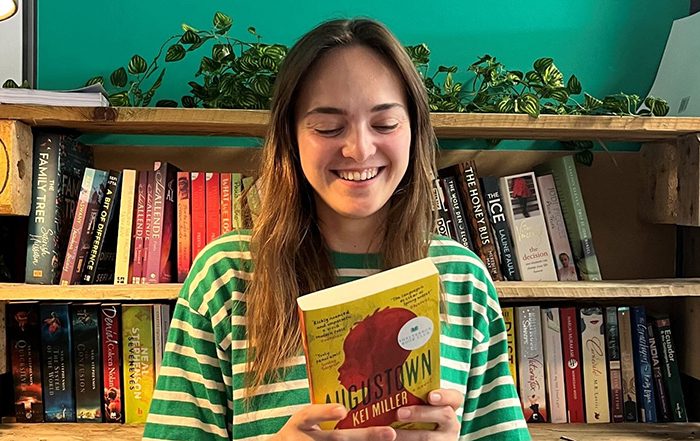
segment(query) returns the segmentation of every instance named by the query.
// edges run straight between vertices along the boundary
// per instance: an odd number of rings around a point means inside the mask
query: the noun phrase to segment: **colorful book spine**
[[[553,175],[561,206],[577,269],[582,280],[601,280],[601,274],[593,242],[591,231],[573,156],[569,155],[552,159],[534,169],[539,175],[551,173]]]
[[[240,229],[244,228],[243,215],[243,205],[242,201],[243,189],[243,174],[235,172],[231,173],[232,191],[232,225],[234,229]]]
[[[25,269],[25,282],[32,284],[58,284],[64,260],[66,245],[68,241],[80,191],[81,183],[85,168],[91,166],[93,158],[91,148],[66,135],[48,132],[35,131],[32,184],[32,202],[28,225],[27,255]]]
[[[132,249],[132,235],[137,174],[136,170],[125,169],[122,173],[121,187],[119,193],[120,204],[115,261],[114,284],[126,284],[131,282],[130,266]]]
[[[511,281],[517,281],[521,279],[517,261],[514,252],[511,233],[508,226],[497,177],[493,176],[481,177],[481,182],[483,190],[490,222],[495,240],[498,250],[502,274],[505,279]]]
[[[455,237],[453,222],[450,215],[448,205],[448,199],[443,188],[440,177],[433,180],[433,209],[436,213],[436,231],[439,235],[450,238]]]
[[[75,273],[70,284],[77,284],[82,283],[83,276],[87,263],[93,239],[98,223],[99,214],[106,194],[107,182],[109,175],[107,171],[99,170],[94,170],[94,174],[88,202],[88,207],[83,230],[79,238],[79,245],[75,267]]]
[[[541,176],[537,177],[537,183],[542,199],[542,205],[545,217],[554,259],[558,280],[563,281],[577,281],[578,279],[571,249],[562,212],[553,177],[551,174]]]
[[[124,304],[122,308],[122,319],[123,323],[122,334],[124,375],[126,387],[124,393],[125,424],[141,423],[145,423],[153,393],[155,380],[154,367],[153,322],[152,305],[146,304]]]
[[[99,322],[100,318],[98,303],[88,304],[71,304],[72,340],[72,348],[74,360],[74,373],[76,416],[77,422],[102,422],[103,409],[102,404],[102,380],[100,368],[101,359],[100,330]]]
[[[146,171],[147,177],[145,215],[143,238],[143,250],[140,283],[146,283],[149,278],[149,261],[151,258],[151,252],[150,254],[153,224],[156,181],[156,173],[152,170]]]
[[[688,420],[678,364],[676,357],[675,347],[672,336],[670,321],[668,317],[662,317],[655,320],[655,326],[658,331],[658,339],[661,349],[662,371],[664,377],[668,392],[670,403],[672,418],[674,422],[687,422]]]
[[[220,173],[221,204],[221,213],[220,218],[221,224],[220,226],[222,235],[231,231],[232,229],[232,188],[231,173]]]
[[[622,384],[620,345],[619,331],[617,315],[617,307],[605,307],[605,334],[606,350],[608,358],[608,368],[609,380],[611,417],[613,422],[624,422],[624,410]]]
[[[84,233],[83,232],[86,228],[89,200],[93,182],[95,170],[91,168],[86,168],[82,181],[79,199],[77,204],[66,251],[60,279],[60,285],[66,285],[73,284],[77,281],[76,270],[78,255],[80,248],[81,237]]]
[[[526,307],[515,307],[515,315],[518,328],[516,332],[519,374],[520,397],[524,415],[527,423],[543,423],[548,421],[548,412],[546,400],[545,377],[541,319],[539,306],[530,306]]]
[[[121,304],[101,304],[100,313],[101,325],[102,363],[104,421],[108,423],[124,423],[123,404],[124,400],[123,395],[121,337]]]
[[[200,172],[191,172],[191,210],[192,230],[191,234],[192,244],[192,251],[191,260],[193,261],[206,244],[206,224],[207,220],[206,211],[206,195],[205,174]]]
[[[649,347],[649,355],[652,371],[656,402],[657,422],[671,422],[672,418],[670,405],[670,401],[667,388],[663,376],[661,360],[657,337],[654,328],[653,320],[647,317],[647,336]]]
[[[49,422],[76,422],[76,411],[74,395],[73,368],[73,363],[71,347],[71,324],[68,303],[42,303],[39,308],[41,327],[41,337],[43,358],[42,363],[42,371],[44,402],[44,421]]]
[[[559,308],[542,308],[541,314],[543,334],[542,338],[543,342],[546,379],[546,385],[548,400],[548,407],[551,423],[567,423],[566,390],[564,376],[564,371],[562,347],[562,337]]]
[[[514,314],[514,307],[502,307],[502,313],[506,329],[507,337],[508,353],[509,367],[516,389],[518,388],[517,362],[516,339],[515,333],[516,325]]]
[[[455,236],[452,238],[468,249],[474,250],[474,245],[471,239],[465,211],[457,189],[457,179],[452,176],[448,176],[441,179],[441,183],[443,186],[444,193],[447,199],[446,203],[453,227]]]
[[[136,192],[136,197],[134,215],[134,219],[132,253],[132,267],[131,271],[133,284],[138,284],[142,283],[144,259],[144,237],[146,221],[146,208],[148,181],[148,171],[138,171],[138,186]]]
[[[506,217],[512,235],[514,248],[522,281],[556,281],[557,277],[541,204],[534,173],[530,172],[503,177],[499,181],[501,194],[504,194],[504,205]]]
[[[620,340],[620,351],[622,382],[624,418],[626,422],[637,422],[637,400],[636,385],[633,350],[633,343],[632,324],[629,307],[618,307],[618,325]]]
[[[173,281],[173,265],[175,261],[174,253],[176,248],[172,246],[174,229],[175,209],[175,189],[176,171],[173,165],[166,162],[155,162],[154,167],[154,195],[152,223],[148,252],[148,260],[146,272],[147,276],[146,283],[168,283]]]
[[[243,180],[244,189],[246,200],[246,205],[248,209],[250,226],[254,224],[260,211],[261,203],[260,190],[258,187],[259,184],[254,177],[244,177]]]
[[[610,423],[610,412],[608,394],[608,388],[603,314],[602,308],[596,307],[580,308],[580,319],[582,350],[582,358],[585,400],[586,418],[586,423]]]
[[[639,418],[641,422],[647,422],[652,423],[657,422],[654,390],[653,383],[653,377],[649,355],[646,324],[647,324],[646,313],[644,307],[639,306],[630,308],[630,314],[632,326],[632,336],[634,360],[636,384],[637,390]]]
[[[221,202],[220,179],[220,173],[216,172],[209,172],[205,174],[205,188],[206,200],[205,204],[206,216],[206,244],[210,243],[221,235]]]
[[[560,320],[562,332],[562,341],[565,370],[564,374],[565,378],[568,419],[568,423],[585,423],[583,392],[582,376],[581,369],[581,355],[579,342],[578,319],[577,311],[575,307],[560,308]]]
[[[22,302],[20,303],[9,303],[6,308],[7,326],[7,344],[10,349],[9,352],[14,389],[14,414],[18,423],[44,422],[44,406],[42,396],[41,328],[39,318],[39,304],[35,302]]]
[[[153,355],[155,380],[157,380],[162,362],[163,350],[163,339],[162,316],[162,311],[159,304],[152,304],[153,324],[153,344],[154,348]]]
[[[115,213],[119,208],[119,188],[121,172],[110,170],[107,176],[106,185],[100,208],[98,212],[95,226],[91,242],[82,276],[82,284],[107,283],[112,283],[114,275],[114,269],[116,246],[116,223],[119,217]]]
[[[177,174],[178,189],[177,196],[177,281],[180,283],[184,282],[190,269],[192,256],[192,251],[191,232],[192,228],[190,208],[190,203],[191,199],[190,192],[190,172],[179,172]]]
[[[498,253],[489,219],[487,213],[487,209],[479,182],[476,162],[472,160],[459,164],[454,167],[461,196],[472,237],[475,251],[484,263],[494,281],[499,281],[503,280],[499,262]]]

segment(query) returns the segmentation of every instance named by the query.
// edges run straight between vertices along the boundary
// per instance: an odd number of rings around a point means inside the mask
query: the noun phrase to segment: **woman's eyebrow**
[[[307,112],[304,117],[308,116],[312,114],[323,114],[342,115],[346,115],[346,111],[340,108],[325,106],[321,106],[312,109]],[[392,102],[375,105],[377,106],[372,107],[371,112],[374,113],[391,109],[396,107],[405,108],[403,104],[395,102]]]

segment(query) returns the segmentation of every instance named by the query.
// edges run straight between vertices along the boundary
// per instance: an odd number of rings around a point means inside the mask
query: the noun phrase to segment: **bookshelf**
[[[700,337],[700,323],[695,316],[700,308],[700,277],[700,260],[691,244],[700,243],[698,231],[681,225],[698,225],[696,213],[700,204],[697,153],[700,147],[695,134],[700,132],[700,118],[675,118],[605,117],[543,115],[536,120],[525,115],[462,114],[433,114],[432,118],[438,137],[455,139],[486,138],[543,140],[583,139],[644,142],[641,152],[596,152],[593,167],[578,170],[604,282],[498,282],[496,286],[502,301],[510,303],[576,301],[605,303],[642,302],[669,313],[676,326],[683,372],[700,381],[700,355],[691,349]],[[64,108],[42,106],[0,105],[0,120],[18,121],[29,127],[63,127],[87,133],[189,135],[262,137],[266,132],[269,115],[267,111],[204,109]],[[95,165],[101,168],[147,168],[155,159],[168,161],[185,170],[238,171],[250,173],[256,168],[259,150],[252,148],[111,145],[95,147]],[[151,300],[176,298],[181,284],[50,287],[20,284],[0,284],[0,301],[37,299],[108,300]],[[530,425],[534,439],[621,440],[688,439],[700,436],[700,422],[684,424]],[[0,441],[21,437],[28,440],[139,439],[144,426],[48,424],[24,425],[0,425]],[[444,167],[469,159],[476,159],[480,174],[508,174],[526,171],[553,155],[563,155],[569,152],[537,150],[486,150],[448,149],[439,154],[439,166]],[[689,396],[687,406],[698,405]],[[678,266],[678,254],[686,257]],[[664,197],[673,202],[664,204]]]

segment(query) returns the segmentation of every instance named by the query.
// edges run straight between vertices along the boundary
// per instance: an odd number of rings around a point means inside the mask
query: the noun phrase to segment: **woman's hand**
[[[435,431],[415,430],[397,430],[397,441],[432,440],[436,441],[441,440],[455,441],[459,438],[460,425],[455,412],[464,404],[464,395],[458,391],[453,389],[438,389],[431,392],[428,397],[429,405],[416,405],[403,407],[397,410],[399,421],[406,422],[426,422],[438,423]]]
[[[342,405],[332,404],[313,404],[305,407],[291,416],[287,422],[272,440],[277,441],[339,441],[343,440],[352,441],[364,441],[368,440],[387,441],[392,441],[396,439],[396,431],[392,428],[387,426],[356,429],[348,429],[324,431],[319,428],[319,423],[326,421],[337,421],[342,419],[347,415],[347,411]]]

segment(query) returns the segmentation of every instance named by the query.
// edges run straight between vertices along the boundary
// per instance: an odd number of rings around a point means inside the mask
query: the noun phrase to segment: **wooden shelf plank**
[[[665,297],[700,297],[700,278],[695,279],[651,279],[618,281],[576,282],[496,282],[496,288],[501,299],[563,299],[572,300],[577,299]],[[159,300],[177,298],[182,285],[178,284],[102,285],[51,286],[14,283],[0,283],[0,301],[37,300],[88,300],[92,301]]]
[[[0,441],[14,441],[18,440],[31,441],[93,441],[97,440],[104,441],[140,441],[144,430],[144,424],[133,425],[115,424],[81,423],[38,423],[34,424],[0,424]]]
[[[59,126],[89,133],[114,133],[171,134],[261,137],[265,135],[269,121],[269,111],[260,110],[157,108],[102,107],[95,108],[11,105],[0,105],[0,119],[16,119],[33,126]],[[521,114],[434,113],[431,116],[437,135],[442,138],[552,139],[587,139],[645,141],[675,138],[700,131],[700,117],[644,117],[541,115],[538,119]]]

